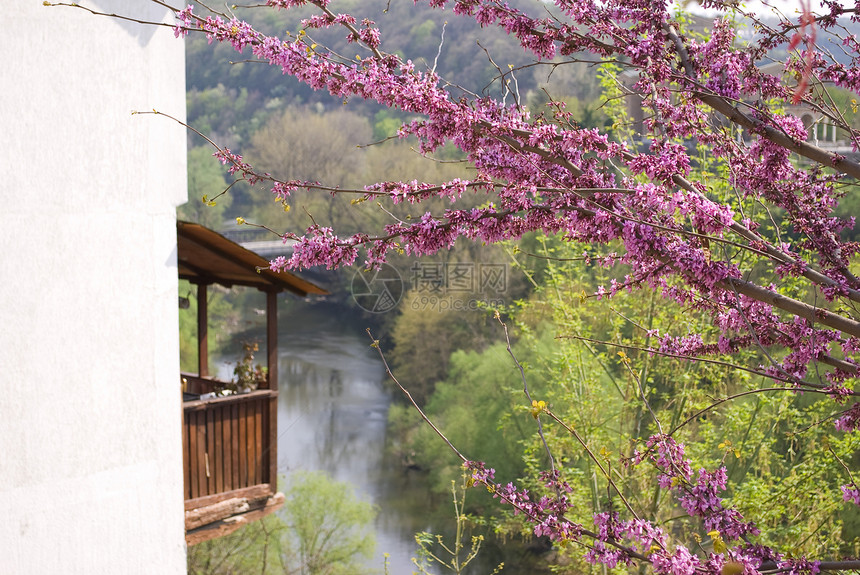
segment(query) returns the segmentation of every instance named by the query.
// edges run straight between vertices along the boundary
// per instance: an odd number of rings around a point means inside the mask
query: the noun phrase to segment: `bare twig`
[[[418,412],[422,418],[456,455],[464,464],[470,461],[460,452],[429,418],[419,406],[410,393],[399,381],[392,372],[377,339],[376,340],[373,336],[369,327],[366,331],[372,342],[370,346],[376,349],[382,361],[387,375],[405,395],[410,403]]]
[[[523,390],[530,407],[535,404],[530,394],[523,367],[513,352],[507,326],[501,318],[500,314],[497,310],[494,317],[501,325],[503,329],[506,343],[506,349],[514,362],[520,373],[523,385]],[[537,422],[539,435],[543,443],[550,465],[552,472],[556,471],[554,459],[545,437],[539,412],[534,415]]]

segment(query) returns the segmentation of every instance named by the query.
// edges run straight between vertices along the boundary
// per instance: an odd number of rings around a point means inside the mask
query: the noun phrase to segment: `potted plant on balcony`
[[[250,392],[259,389],[260,385],[267,382],[267,369],[259,364],[254,364],[255,353],[260,349],[256,342],[243,342],[243,357],[237,362],[233,372],[234,378],[229,382],[221,382],[209,396],[214,397]],[[206,399],[207,395],[200,398]]]
[[[254,355],[259,349],[258,343],[254,342],[243,342],[243,356],[234,369],[234,377],[230,384],[230,389],[235,393],[249,392],[258,389],[261,384],[265,384],[267,380],[267,369],[259,364],[254,364]]]

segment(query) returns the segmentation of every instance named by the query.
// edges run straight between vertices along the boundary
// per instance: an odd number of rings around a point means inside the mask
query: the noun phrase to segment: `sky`
[[[741,4],[747,9],[760,14],[768,13],[773,9],[766,6],[777,7],[784,15],[793,16],[797,15],[801,4],[801,0],[768,0],[764,2],[760,0],[742,0]],[[695,0],[691,0],[688,6],[688,10],[697,13],[707,13],[696,5],[699,3]],[[820,8],[820,4],[818,0],[808,0],[814,13]],[[844,6],[854,4],[846,0],[841,1]]]

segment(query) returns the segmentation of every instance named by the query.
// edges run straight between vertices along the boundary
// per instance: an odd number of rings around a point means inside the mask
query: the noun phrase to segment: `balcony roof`
[[[300,296],[329,294],[326,290],[289,272],[274,272],[268,269],[269,264],[268,260],[232,241],[214,231],[196,223],[177,221],[178,257],[179,277],[195,283],[215,283],[228,287],[235,285],[255,287],[264,291],[289,291]]]

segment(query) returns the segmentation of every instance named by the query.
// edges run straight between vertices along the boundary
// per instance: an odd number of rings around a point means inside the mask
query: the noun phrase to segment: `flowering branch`
[[[292,257],[273,260],[272,269],[349,265],[362,257],[369,267],[380,266],[392,249],[417,257],[448,249],[459,237],[491,244],[538,232],[593,246],[613,246],[601,264],[626,266],[630,273],[594,295],[612,298],[621,289],[650,289],[692,311],[708,314],[718,334],[711,344],[699,333],[658,335],[660,347],[647,353],[691,360],[758,347],[773,364],[746,370],[786,384],[743,394],[788,389],[828,393],[837,403],[855,397],[860,345],[860,280],[850,271],[860,253],[860,244],[839,238],[854,223],[834,216],[845,183],[860,178],[860,161],[810,142],[808,126],[784,108],[808,103],[843,130],[856,149],[860,136],[845,120],[845,114],[810,87],[817,81],[860,93],[860,42],[839,30],[839,17],[860,21],[856,12],[824,0],[828,13],[814,16],[807,0],[799,22],[782,21],[778,30],[761,27],[761,37],[741,44],[728,17],[715,19],[708,39],[689,36],[664,2],[640,0],[555,0],[550,15],[532,16],[499,0],[427,0],[427,4],[504,30],[541,63],[555,64],[582,51],[599,62],[617,62],[625,71],[624,93],[639,95],[644,118],[636,138],[624,138],[621,131],[582,128],[555,102],[551,113],[534,116],[520,104],[483,98],[445,86],[434,69],[419,71],[413,62],[383,50],[382,33],[371,20],[337,12],[328,0],[267,0],[271,8],[317,7],[300,32],[280,38],[263,34],[231,13],[198,14],[191,5],[175,10],[177,37],[195,32],[244,52],[313,88],[343,99],[362,98],[402,112],[413,119],[401,126],[398,137],[415,137],[423,155],[453,143],[476,171],[474,179],[443,182],[380,182],[359,190],[342,190],[315,182],[282,181],[258,172],[237,153],[213,144],[216,156],[237,179],[268,186],[281,203],[301,190],[359,194],[392,205],[446,198],[453,207],[341,238],[336,230],[313,223],[303,234],[283,234],[297,240]],[[658,474],[658,488],[672,495],[684,513],[709,529],[714,551],[696,554],[625,502],[627,520],[614,512],[595,513],[591,530],[567,519],[569,488],[552,458],[539,416],[545,414],[574,438],[620,496],[622,491],[582,436],[530,396],[522,368],[513,353],[552,465],[542,478],[556,496],[533,501],[527,491],[494,483],[492,470],[466,459],[419,408],[419,413],[471,472],[472,478],[529,519],[536,534],[587,546],[586,559],[610,568],[636,561],[650,564],[657,575],[681,575],[774,569],[795,573],[856,568],[856,561],[824,563],[787,557],[753,542],[758,529],[721,498],[728,485],[726,467],[694,470],[683,445],[664,432],[637,376],[640,399],[652,413],[658,432],[647,439],[645,451],[626,458],[631,468],[648,463]],[[366,51],[352,60],[309,40],[307,30],[338,28]],[[805,46],[774,75],[759,66],[776,47],[790,51]],[[860,403],[854,402],[833,422],[838,430],[854,433],[860,426]],[[848,59],[837,60],[817,47],[827,34],[840,40]],[[726,16],[741,12],[734,0],[708,0],[706,4]],[[456,204],[469,193],[487,194],[487,202],[475,209]],[[842,488],[845,500],[860,503],[854,478]],[[417,409],[408,391],[397,382],[380,352],[387,373]],[[782,73],[796,74],[797,85],[787,85]],[[707,159],[695,156],[695,148],[707,149]],[[769,216],[755,215],[760,205]]]

